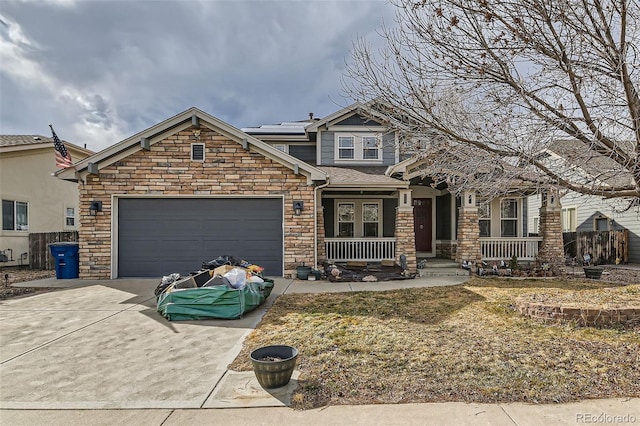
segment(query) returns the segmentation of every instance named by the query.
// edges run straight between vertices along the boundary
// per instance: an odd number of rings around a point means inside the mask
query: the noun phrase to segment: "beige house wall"
[[[117,234],[117,220],[112,219],[112,201],[120,195],[162,197],[281,196],[284,200],[284,275],[292,277],[296,274],[296,267],[304,263],[310,265],[314,263],[315,243],[315,230],[314,215],[315,211],[314,188],[303,175],[297,175],[290,169],[259,154],[246,151],[242,146],[210,129],[201,127],[199,134],[192,128],[174,134],[152,145],[149,151],[139,151],[111,165],[100,170],[100,175],[88,175],[85,183],[79,183],[81,216],[80,239],[80,278],[105,279],[114,278],[118,275],[110,260],[117,257],[117,246],[111,244]],[[199,162],[191,160],[191,143],[205,143],[205,162]],[[94,216],[88,214],[89,205],[93,200],[102,201],[103,211]],[[293,200],[302,200],[305,207],[300,216],[295,216],[292,208]],[[222,253],[211,253],[213,257]],[[197,263],[204,259],[193,259]]]
[[[23,264],[28,264],[29,254],[28,233],[73,231],[78,230],[79,214],[78,188],[75,183],[61,180],[51,175],[58,170],[55,163],[55,153],[52,143],[37,148],[29,147],[13,147],[9,150],[4,147],[0,153],[0,199],[5,200],[28,202],[28,230],[0,231],[0,250],[12,249],[14,261],[2,264],[4,266],[13,266]],[[67,226],[65,220],[66,207],[75,208],[75,226]],[[75,162],[87,155],[67,146]]]

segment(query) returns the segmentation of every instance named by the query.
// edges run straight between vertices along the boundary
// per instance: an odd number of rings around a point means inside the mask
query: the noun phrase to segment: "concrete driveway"
[[[156,311],[154,291],[160,279],[76,280],[54,280],[42,280],[39,285],[55,285],[69,287],[57,291],[0,301],[0,409],[86,409],[109,408],[192,408],[285,405],[288,387],[281,388],[278,393],[269,394],[259,386],[252,372],[239,373],[227,372],[227,366],[239,353],[244,338],[258,323],[277,295],[287,288],[291,280],[277,279],[272,294],[264,305],[239,320],[210,320],[179,322],[169,322]]]

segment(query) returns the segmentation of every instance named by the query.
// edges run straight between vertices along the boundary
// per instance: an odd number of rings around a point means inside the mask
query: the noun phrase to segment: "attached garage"
[[[283,198],[119,198],[117,204],[117,277],[155,277],[177,272],[183,275],[200,268],[202,262],[214,259],[221,255],[230,255],[264,267],[267,276],[283,276]]]

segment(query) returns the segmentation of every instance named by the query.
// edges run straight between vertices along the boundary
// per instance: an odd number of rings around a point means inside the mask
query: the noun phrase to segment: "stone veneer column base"
[[[539,223],[540,229],[540,234],[542,241],[536,261],[541,264],[545,263],[549,265],[551,270],[557,275],[565,273],[564,259],[565,259],[562,234],[561,213],[561,209],[557,207],[540,207],[540,219]]]
[[[473,207],[460,207],[459,212],[457,246],[455,258],[456,262],[461,263],[465,261],[471,262],[473,268],[474,266],[481,261],[481,250],[479,238],[479,222],[477,208]]]
[[[415,235],[414,224],[413,207],[398,207],[396,210],[395,233],[396,243],[396,262],[400,265],[400,255],[405,255],[407,263],[407,271],[410,273],[416,273],[417,269],[417,264],[415,242]]]

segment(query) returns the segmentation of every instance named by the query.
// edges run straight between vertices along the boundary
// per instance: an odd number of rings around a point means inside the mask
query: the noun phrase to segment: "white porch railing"
[[[395,251],[396,241],[394,237],[388,238],[326,238],[325,242],[326,256],[328,260],[335,261],[348,261],[352,260],[371,261],[380,261],[386,259],[395,259]]]
[[[539,244],[543,239],[539,237],[525,237],[503,238],[490,238],[480,238],[482,260],[507,260],[515,256],[519,260],[534,261],[538,253]]]

